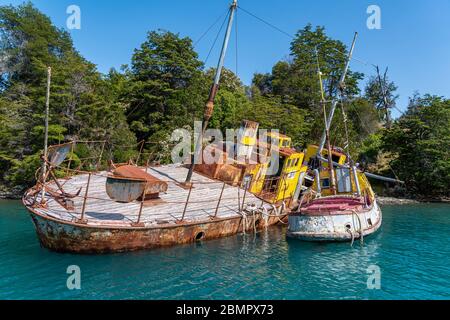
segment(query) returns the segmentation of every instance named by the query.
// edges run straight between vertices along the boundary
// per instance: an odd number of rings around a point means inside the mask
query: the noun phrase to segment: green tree
[[[69,34],[53,25],[48,17],[37,10],[30,2],[19,6],[0,6],[0,51],[2,75],[0,85],[0,106],[2,113],[0,120],[0,143],[3,174],[0,178],[2,183],[9,181],[26,186],[33,182],[34,175],[29,174],[25,167],[34,163],[42,151],[44,127],[44,113],[47,71],[49,65],[52,69],[52,78],[50,110],[49,144],[71,139],[105,140],[111,145],[135,139],[128,127],[124,114],[125,106],[116,101],[114,95],[109,92],[110,88],[106,80],[96,69],[95,65],[85,60],[75,49]]]
[[[411,102],[407,112],[394,125],[391,130],[386,130],[383,137],[383,145],[385,150],[393,153],[395,157],[391,164],[398,176],[406,182],[405,186],[410,193],[423,195],[431,197],[449,196],[450,176],[450,100],[435,96],[426,95],[422,97],[416,96]]]
[[[206,97],[205,79],[202,71],[203,65],[194,49],[190,38],[182,38],[177,34],[171,32],[158,30],[149,33],[146,41],[134,52],[130,74],[130,84],[125,93],[125,99],[129,100],[128,113],[128,120],[132,129],[140,140],[153,140],[160,137],[162,132],[168,134],[175,128],[186,124],[187,119],[193,120],[201,117],[202,106],[200,96]]]

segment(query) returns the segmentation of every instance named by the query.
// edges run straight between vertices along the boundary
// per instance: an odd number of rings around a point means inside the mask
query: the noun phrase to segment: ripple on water
[[[383,208],[384,218],[382,229],[376,234],[367,238],[363,247],[357,241],[352,249],[348,243],[317,244],[286,239],[284,227],[275,227],[256,235],[248,234],[196,244],[139,252],[96,256],[59,254],[40,248],[30,219],[19,203],[12,201],[0,201],[0,299],[7,299],[441,299],[450,297],[450,253],[448,239],[450,232],[450,207],[445,205],[388,206]],[[69,291],[66,286],[66,267],[74,264],[80,266],[82,274],[82,290]],[[372,264],[381,268],[381,290],[367,290],[367,269]]]

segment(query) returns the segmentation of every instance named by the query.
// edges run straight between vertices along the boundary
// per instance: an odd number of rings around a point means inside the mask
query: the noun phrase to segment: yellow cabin
[[[374,193],[365,174],[353,168],[343,167],[347,158],[345,154],[338,149],[334,149],[332,152],[332,156],[333,162],[338,164],[341,166],[334,166],[335,177],[336,181],[336,191],[337,195],[350,195],[359,194],[374,199]],[[330,196],[334,194],[331,189],[330,172],[328,169],[328,163],[322,161],[323,170],[320,170],[320,186],[318,187],[317,177],[315,177],[312,189],[324,196]],[[303,164],[306,166],[311,164],[316,155],[318,150],[318,146],[312,145],[313,146],[308,146]],[[322,152],[322,157],[328,160],[328,152],[325,148]],[[358,183],[355,180],[355,174],[356,174]]]
[[[265,142],[266,140],[268,145],[272,144],[276,146],[278,146],[278,148],[290,148],[291,146],[291,138],[285,135],[281,134],[277,132],[268,132],[263,136]]]
[[[315,145],[309,145],[307,149],[304,161],[304,165],[306,166],[312,163],[309,162],[311,161],[315,158],[316,155],[319,147]],[[345,154],[341,151],[337,149],[333,149],[335,150],[332,150],[332,161],[341,165],[345,164],[345,162],[347,158]],[[321,153],[324,158],[328,159],[328,150],[324,148]],[[327,163],[323,163],[324,168],[325,167],[329,167]]]
[[[266,161],[260,164],[255,165],[254,167],[247,171],[247,175],[251,176],[251,183],[249,191],[263,198],[268,201],[275,203],[285,199],[290,199],[294,194],[298,186],[299,177],[302,172],[306,172],[307,168],[303,166],[304,152],[299,152],[289,147],[280,147],[273,149],[268,159],[271,161]],[[277,135],[276,138],[282,138],[277,141],[281,144],[290,145],[291,139],[285,135],[281,137]],[[271,166],[272,162],[278,162],[278,166]]]

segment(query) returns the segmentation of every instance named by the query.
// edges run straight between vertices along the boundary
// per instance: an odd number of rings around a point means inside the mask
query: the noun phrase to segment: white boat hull
[[[288,237],[308,241],[350,241],[361,238],[361,234],[364,237],[374,233],[380,228],[382,221],[382,213],[375,200],[371,208],[366,209],[359,212],[316,215],[312,215],[297,213],[289,215],[289,225],[287,235]]]

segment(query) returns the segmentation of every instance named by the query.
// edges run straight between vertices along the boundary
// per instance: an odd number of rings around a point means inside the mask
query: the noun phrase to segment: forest
[[[159,30],[149,31],[145,42],[135,49],[130,62],[126,61],[120,70],[111,69],[108,74],[102,74],[76,50],[69,33],[53,25],[51,20],[30,3],[17,6],[0,6],[0,191],[19,194],[35,182],[35,173],[43,150],[45,97],[48,65],[52,68],[49,138],[49,145],[73,140],[92,141],[105,141],[105,153],[116,161],[124,161],[138,152],[139,142],[146,141],[145,152],[159,154],[160,161],[169,161],[167,146],[170,142],[170,133],[177,128],[189,128],[195,120],[201,120],[204,107],[215,70],[206,68],[195,51],[192,40],[175,32]],[[364,83],[365,75],[350,70],[344,90],[345,98],[340,102],[331,130],[332,143],[337,146],[345,145],[344,117],[348,121],[349,153],[371,172],[398,178],[405,181],[404,185],[384,186],[382,193],[390,195],[423,199],[441,199],[450,197],[450,98],[428,94],[413,94],[407,106],[399,106],[405,113],[390,122],[389,110],[384,103],[386,97],[391,108],[396,105],[396,85],[391,79],[371,76]],[[329,37],[323,27],[308,25],[298,30],[291,44],[288,59],[277,62],[268,74],[254,74],[251,85],[244,85],[237,75],[230,70],[224,70],[210,127],[222,129],[238,127],[243,119],[258,121],[262,128],[275,128],[292,137],[295,147],[301,149],[319,140],[323,129],[323,117],[317,67],[317,59],[322,71],[327,102],[337,95],[340,76],[345,63],[348,48],[343,42]],[[85,154],[100,151],[89,148],[77,148],[73,153],[73,167]]]

